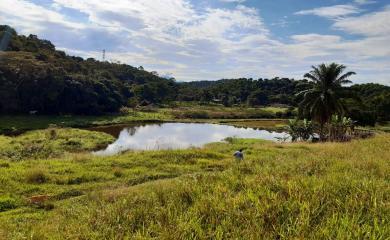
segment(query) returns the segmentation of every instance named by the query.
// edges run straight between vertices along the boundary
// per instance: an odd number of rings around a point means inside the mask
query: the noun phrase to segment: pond
[[[276,132],[264,130],[258,130],[250,128],[237,127],[225,125],[201,123],[164,123],[160,124],[151,124],[128,126],[113,126],[92,128],[91,130],[105,132],[114,136],[118,139],[105,149],[94,153],[98,155],[113,155],[128,150],[149,150],[172,149],[183,149],[193,147],[200,147],[208,143],[222,141],[228,137],[247,138],[263,139],[267,140],[276,141],[280,138],[284,138],[288,134],[281,132]]]

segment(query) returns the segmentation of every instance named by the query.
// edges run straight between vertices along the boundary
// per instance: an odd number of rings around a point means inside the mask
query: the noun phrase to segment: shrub
[[[299,140],[306,141],[313,137],[314,133],[314,127],[311,121],[307,121],[305,118],[302,122],[296,119],[294,120],[290,120],[288,124],[287,130],[293,142]]]
[[[348,129],[353,129],[353,122],[350,118],[342,117],[341,117],[337,115],[333,115],[330,121],[326,126],[328,131],[328,135],[327,137],[329,141],[344,141],[348,140],[347,133]]]
[[[127,115],[131,113],[132,111],[133,113],[133,110],[127,107],[122,107],[119,109],[119,113],[122,115]]]

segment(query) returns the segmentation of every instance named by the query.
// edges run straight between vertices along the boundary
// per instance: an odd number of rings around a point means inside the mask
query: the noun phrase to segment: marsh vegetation
[[[50,131],[41,131],[14,138],[3,138],[1,146],[15,153],[1,157],[0,168],[1,197],[0,202],[0,236],[7,239],[85,239],[142,238],[183,239],[194,238],[207,239],[214,238],[219,239],[243,237],[247,239],[264,238],[359,238],[386,239],[390,234],[388,226],[390,213],[388,208],[389,196],[389,149],[390,143],[388,134],[379,134],[374,138],[353,141],[349,143],[335,143],[313,144],[306,143],[282,144],[259,140],[232,139],[225,143],[211,143],[199,149],[128,152],[120,155],[100,157],[87,153],[99,143],[113,141],[112,137],[107,134],[68,129],[64,132],[60,129],[56,138],[52,139]],[[51,149],[26,155],[24,148],[18,147],[30,136],[40,141],[51,141]],[[230,153],[239,148],[245,148],[245,162],[237,165]],[[80,134],[84,134],[84,144],[74,144]],[[25,154],[23,158],[14,157]],[[63,150],[71,142],[71,146]]]

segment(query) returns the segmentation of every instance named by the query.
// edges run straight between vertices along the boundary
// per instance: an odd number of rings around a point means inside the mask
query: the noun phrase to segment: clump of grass
[[[34,168],[36,169],[27,170],[25,174],[26,182],[28,183],[39,184],[46,183],[48,180],[49,182],[49,177],[46,171],[40,168]]]
[[[102,176],[93,174],[91,173],[87,173],[87,172],[83,174],[84,175],[73,177],[69,177],[67,181],[67,184],[70,185],[78,185],[83,183],[92,182],[96,182],[102,180],[104,180]]]
[[[58,135],[56,129],[52,127],[48,129],[48,134],[49,134],[48,138],[51,140],[55,140],[56,139]]]
[[[114,168],[113,173],[114,176],[118,178],[122,177],[123,175],[124,177],[124,173],[122,169],[120,168]]]
[[[61,194],[57,194],[54,198],[58,200],[62,200],[70,198],[79,196],[84,195],[84,192],[80,190],[76,189],[71,189],[66,191],[59,193]]]
[[[44,159],[63,156],[62,155],[67,152],[83,152],[90,151],[105,146],[114,141],[114,138],[110,135],[104,133],[77,129],[55,128],[51,128],[46,130],[42,130],[32,131],[16,137],[6,137],[0,136],[0,156],[13,161],[17,161],[29,159]]]
[[[17,205],[17,201],[13,198],[8,196],[3,196],[5,197],[0,197],[0,212],[1,212],[16,208],[18,204]]]
[[[141,184],[146,182],[153,181],[157,180],[162,179],[174,178],[178,176],[177,174],[163,173],[158,173],[154,174],[149,174],[135,177],[128,180],[128,185],[132,186],[135,185]]]
[[[45,195],[40,195],[36,196],[33,196],[28,199],[29,204],[34,207],[39,209],[43,209],[48,211],[54,209],[54,203],[51,201],[50,200],[49,196]]]
[[[9,168],[10,166],[10,164],[6,162],[0,162],[0,168]]]

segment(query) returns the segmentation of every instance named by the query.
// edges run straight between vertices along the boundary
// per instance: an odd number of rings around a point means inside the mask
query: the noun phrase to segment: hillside
[[[132,98],[137,97],[138,101],[147,101],[157,103],[173,100],[175,96],[175,85],[173,80],[164,79],[146,71],[128,65],[97,61],[90,58],[86,60],[79,57],[69,56],[62,51],[56,50],[53,44],[46,40],[42,40],[34,35],[25,36],[19,35],[11,28],[7,26],[0,26],[0,38],[10,34],[10,40],[6,47],[5,52],[1,52],[0,65],[0,93],[2,97],[0,101],[0,113],[27,113],[31,111],[36,111],[41,114],[73,113],[78,114],[97,114],[109,112],[117,112],[120,107],[128,105]]]

